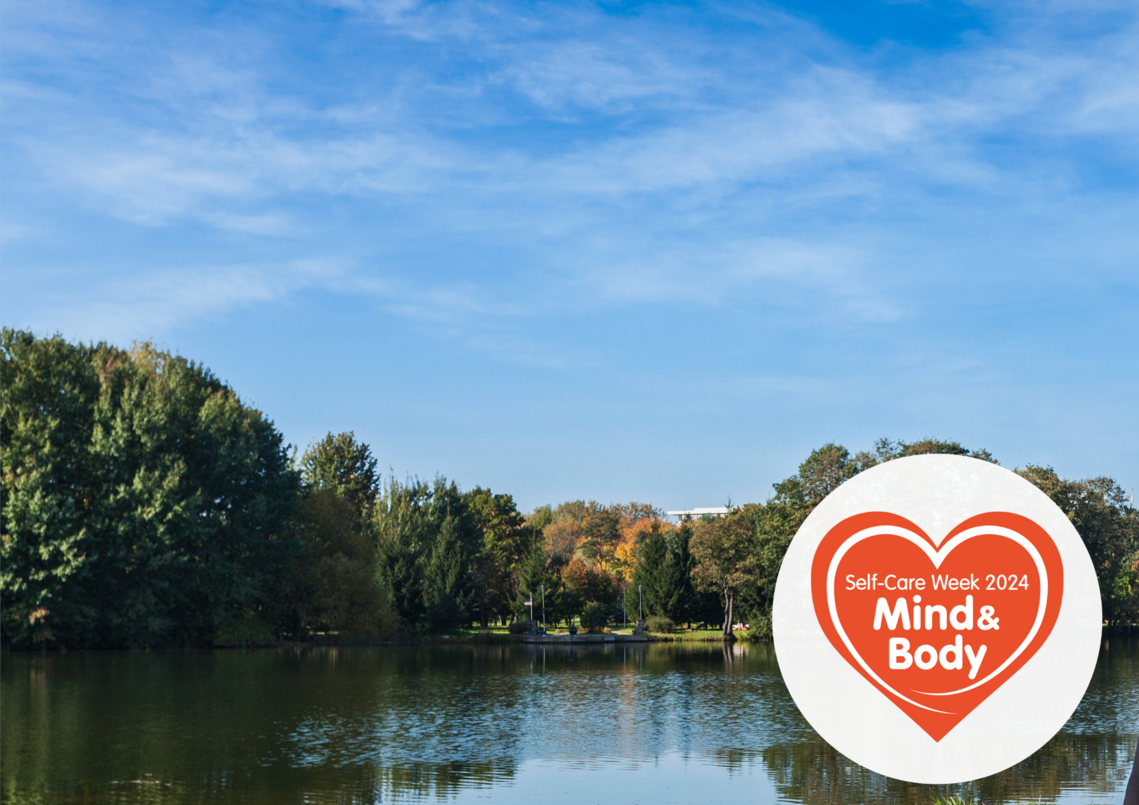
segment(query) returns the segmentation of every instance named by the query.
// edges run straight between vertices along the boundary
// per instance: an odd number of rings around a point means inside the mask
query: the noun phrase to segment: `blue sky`
[[[991,450],[1006,467],[1051,463],[1065,477],[1111,474],[1128,488],[1136,484],[1139,299],[1139,7],[1117,2],[552,4],[354,0],[224,3],[9,2],[4,9],[0,315],[5,325],[124,345],[146,339],[208,365],[302,448],[329,431],[353,430],[396,475],[444,476],[514,494],[522,508],[569,499],[646,500],[670,509],[760,500],[815,447],[830,441],[865,449],[877,438],[950,438]]]

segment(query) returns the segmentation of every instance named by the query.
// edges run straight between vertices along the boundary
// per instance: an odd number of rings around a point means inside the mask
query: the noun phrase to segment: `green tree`
[[[691,582],[686,539],[674,549],[670,547],[665,535],[657,527],[650,530],[639,547],[631,583],[626,590],[624,606],[627,612],[637,613],[637,594],[641,595],[644,616],[663,616],[678,622],[690,620],[693,590]]]
[[[692,574],[696,564],[689,548],[694,529],[692,523],[682,523],[680,527],[663,533],[656,529],[651,529],[639,548],[632,580],[624,589],[623,608],[631,620],[637,620],[639,603],[645,617],[664,616],[677,623],[689,624],[719,621],[723,617],[718,594],[697,591]],[[654,543],[657,536],[662,537],[664,552]]]
[[[392,478],[383,487],[374,515],[377,556],[377,579],[381,586],[390,592],[393,607],[405,627],[414,628],[423,622],[425,613],[422,559],[433,543],[436,532],[431,521],[429,509],[432,490],[429,484],[416,480],[401,483]]]
[[[667,572],[669,553],[664,537],[659,531],[649,533],[637,550],[637,562],[633,572],[629,592],[639,595],[639,602],[645,616],[667,616],[672,591],[670,583],[672,580]],[[630,608],[626,605],[626,612]]]
[[[842,483],[854,476],[859,469],[846,448],[831,442],[812,452],[799,468],[798,476],[804,500],[814,506]]]
[[[996,463],[990,452],[984,449],[972,450],[963,446],[960,442],[926,438],[910,443],[900,440],[881,438],[876,441],[872,451],[862,451],[853,458],[859,471],[893,459],[926,454],[943,454],[967,456]]]
[[[3,630],[5,639],[17,644],[55,640],[65,645],[133,646],[204,642],[235,620],[254,618],[271,600],[298,547],[285,528],[297,501],[298,478],[290,467],[282,437],[261,413],[242,404],[235,393],[204,368],[144,343],[127,352],[102,344],[87,348],[4,329],[2,439],[3,461]]]
[[[303,546],[280,598],[279,624],[284,631],[302,638],[313,632],[337,632],[343,635],[376,635],[390,630],[395,624],[388,593],[375,580],[375,546],[361,532],[355,505],[330,490],[316,490],[303,495],[291,528]]]
[[[589,501],[587,513],[582,523],[581,531],[583,539],[578,551],[585,560],[593,564],[611,565],[615,549],[620,539],[621,516],[619,506],[603,507],[593,501]]]
[[[539,532],[555,521],[555,513],[550,505],[544,505],[535,508],[531,514],[526,517],[526,524],[534,530]]]
[[[701,623],[717,620],[720,614],[718,598],[715,594],[703,593],[695,589],[692,575],[696,562],[690,550],[690,545],[693,529],[690,524],[682,524],[679,528],[667,533],[666,540],[670,555],[676,563],[676,571],[680,576],[679,586],[675,590],[670,602],[670,610],[665,614],[676,623]]]
[[[700,525],[696,530],[690,542],[690,549],[697,562],[692,574],[698,589],[719,593],[723,607],[723,636],[731,636],[737,597],[742,590],[754,586],[758,580],[760,571],[755,553],[754,520],[746,513],[736,508],[726,516]]]
[[[488,489],[477,487],[464,495],[476,525],[482,536],[480,551],[475,564],[475,603],[481,624],[485,627],[492,618],[504,617],[512,613],[512,603],[517,593],[517,570],[529,553],[536,536],[534,530],[526,526],[526,522],[509,494],[494,494]]]
[[[111,349],[102,343],[97,347],[74,346],[58,337],[39,340],[29,333],[4,329],[2,335],[0,423],[0,505],[2,509],[2,566],[0,570],[0,589],[3,593],[2,622],[4,639],[20,644],[50,643],[60,638],[74,643],[94,618],[94,610],[76,594],[89,558],[88,508],[98,493],[91,469],[90,445],[94,428],[94,407],[100,393],[100,379],[93,366],[97,353]]]
[[[373,457],[369,446],[356,440],[353,432],[335,434],[329,433],[319,442],[309,447],[302,456],[300,463],[301,476],[306,487],[315,490],[330,490],[353,505],[363,521],[370,514],[379,494],[380,476],[377,470],[377,460]]]
[[[597,632],[603,630],[608,624],[613,607],[602,602],[594,601],[586,605],[581,614],[581,623],[582,627],[591,632]]]
[[[583,611],[585,605],[594,602],[600,602],[611,608],[617,600],[615,580],[611,574],[601,568],[591,567],[579,558],[574,558],[564,568],[562,575],[564,614],[568,619]]]
[[[448,513],[440,527],[438,535],[428,555],[424,573],[424,598],[428,623],[432,629],[453,629],[468,621],[475,599],[472,575],[473,559],[478,547],[473,527],[460,499],[460,509]]]
[[[515,605],[515,614],[520,617],[529,617],[530,608],[521,604],[525,599],[533,596],[535,620],[541,620],[541,602],[544,594],[546,616],[548,621],[553,622],[560,618],[563,607],[561,599],[562,595],[562,571],[566,563],[559,557],[548,553],[541,538],[537,538],[532,541],[531,551],[519,567],[518,586],[519,590]]]
[[[1100,477],[1078,481],[1062,480],[1051,467],[1030,465],[1017,472],[1042,490],[1068,517],[1080,535],[1089,553],[1098,578],[1104,619],[1109,628],[1126,625],[1137,621],[1139,598],[1139,519],[1129,506],[1123,489],[1112,478]]]
[[[482,534],[468,500],[455,483],[439,477],[432,484],[416,480],[400,483],[391,479],[383,488],[373,518],[377,552],[377,577],[384,588],[390,591],[394,608],[406,627],[414,629],[431,624],[446,626],[455,620],[467,623],[478,606],[477,567],[482,548]],[[428,614],[445,619],[441,624],[430,620]]]

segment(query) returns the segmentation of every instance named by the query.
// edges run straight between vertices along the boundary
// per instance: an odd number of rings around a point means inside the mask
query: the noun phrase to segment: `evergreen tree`
[[[687,523],[678,528],[663,534],[658,528],[651,529],[638,550],[632,580],[624,591],[623,605],[630,620],[637,620],[639,595],[644,617],[665,616],[677,623],[689,623],[707,620],[703,598],[708,597],[716,607],[714,618],[719,612],[714,596],[703,596],[695,590],[691,575],[694,563],[688,547],[693,528]]]
[[[401,484],[393,479],[384,486],[375,513],[375,523],[377,558],[377,579],[381,586],[390,592],[393,607],[405,626],[415,627],[422,623],[425,616],[423,567],[422,560],[434,541],[435,533],[431,523],[428,509],[433,491],[427,483],[416,480]]]
[[[464,523],[461,515],[457,517],[449,514],[445,518],[428,556],[424,570],[424,600],[429,625],[436,629],[456,628],[467,619],[474,597],[471,576],[470,540],[462,532]]]
[[[454,483],[438,477],[432,484],[415,480],[404,484],[389,480],[383,489],[373,518],[377,551],[377,577],[383,587],[390,591],[393,605],[407,627],[416,628],[435,621],[428,617],[430,611],[451,625],[470,620],[478,610],[478,565],[481,554],[481,534],[467,498]]]
[[[692,533],[691,526],[686,524],[666,535],[666,544],[668,548],[667,570],[670,594],[665,614],[676,623],[691,623],[707,621],[710,604],[715,607],[717,603],[712,596],[699,593],[695,588],[692,578],[692,571],[695,565],[695,560],[688,548]]]
[[[633,574],[632,585],[638,588],[643,600],[644,616],[667,616],[672,593],[671,584],[674,580],[668,565],[669,554],[664,537],[657,531],[653,531],[643,541],[638,551],[638,561]]]
[[[536,537],[532,542],[531,549],[525,560],[519,567],[518,595],[515,606],[515,613],[529,619],[530,608],[522,605],[524,600],[532,596],[534,619],[540,622],[542,615],[543,588],[547,622],[553,622],[559,619],[564,608],[562,573],[564,563],[559,557],[548,554],[541,539]]]

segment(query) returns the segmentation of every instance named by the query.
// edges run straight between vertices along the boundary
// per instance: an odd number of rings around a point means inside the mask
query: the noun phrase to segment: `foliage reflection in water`
[[[5,802],[355,802],[483,799],[524,802],[650,801],[856,803],[927,803],[951,793],[990,803],[1025,801],[1118,802],[1125,783],[1139,720],[1139,642],[1115,641],[1102,656],[1087,697],[1065,729],[1037,754],[1007,772],[965,786],[931,787],[898,783],[867,771],[837,754],[807,726],[787,694],[771,647],[662,644],[578,648],[513,645],[298,649],[239,652],[182,652],[7,654],[3,657],[0,785]]]

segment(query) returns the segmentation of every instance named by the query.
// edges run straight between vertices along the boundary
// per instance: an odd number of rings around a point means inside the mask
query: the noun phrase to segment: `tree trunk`
[[[726,591],[725,596],[726,601],[725,620],[723,630],[723,636],[726,638],[732,634],[732,630],[734,611],[734,594]]]

